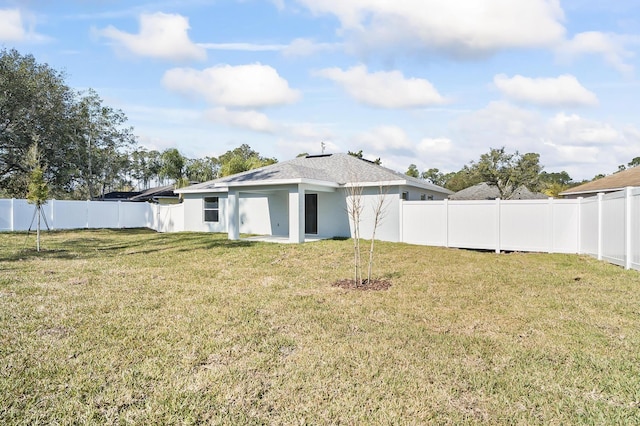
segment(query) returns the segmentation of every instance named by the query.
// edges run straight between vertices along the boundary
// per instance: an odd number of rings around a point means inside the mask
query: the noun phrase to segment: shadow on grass
[[[203,233],[176,233],[166,234],[158,233],[152,230],[137,229],[100,229],[64,231],[51,231],[47,241],[47,233],[42,235],[44,248],[39,252],[31,248],[23,248],[7,253],[0,253],[0,261],[14,261],[27,260],[35,258],[48,259],[88,259],[100,257],[110,257],[134,254],[150,254],[169,251],[180,252],[189,252],[196,250],[244,248],[254,246],[256,242],[244,241],[233,241],[223,238],[221,234]],[[71,238],[65,239],[66,233]]]

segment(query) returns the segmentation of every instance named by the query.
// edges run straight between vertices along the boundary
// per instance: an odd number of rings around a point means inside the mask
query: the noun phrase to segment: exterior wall
[[[424,200],[445,200],[449,195],[445,194],[424,189],[412,187],[403,186],[396,192],[401,196],[403,192],[407,192],[408,197],[406,201],[418,201],[423,200],[421,196],[424,196]]]
[[[227,193],[213,193],[206,196],[215,196],[219,197],[219,222],[204,222],[204,196],[200,194],[184,194],[183,201],[181,205],[184,210],[184,230],[198,232],[227,232]]]
[[[332,237],[347,237],[351,236],[351,232],[347,212],[345,193],[341,188],[333,192],[315,192],[310,190],[306,193],[318,193],[318,236],[327,238]]]
[[[361,237],[365,239],[370,239],[374,228],[375,217],[374,213],[381,196],[384,196],[384,202],[381,219],[376,232],[376,239],[393,242],[400,242],[400,214],[399,210],[400,196],[400,187],[390,187],[387,192],[381,195],[379,187],[364,187],[362,193],[363,210],[361,215],[360,230]],[[349,236],[353,237],[353,224],[349,218],[347,212],[347,203],[351,196],[347,196],[344,202],[344,215],[347,219],[350,231]],[[342,192],[341,197],[345,197],[346,192]]]

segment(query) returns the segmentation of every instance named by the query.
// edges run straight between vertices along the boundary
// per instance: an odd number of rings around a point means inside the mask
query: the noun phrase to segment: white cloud
[[[223,107],[219,107],[206,111],[205,116],[210,120],[222,124],[229,125],[235,127],[244,128],[259,132],[271,133],[276,129],[276,125],[263,113],[251,110],[230,110]]]
[[[623,140],[622,134],[613,128],[610,124],[587,120],[575,114],[567,115],[563,113],[559,113],[552,118],[549,122],[551,134],[557,139],[562,139],[574,144],[591,145],[605,145]]]
[[[205,49],[213,50],[236,51],[260,52],[273,51],[281,51],[286,49],[289,45],[279,44],[267,44],[245,43],[237,43],[198,43],[197,45]]]
[[[373,154],[378,155],[382,153],[389,152],[395,154],[405,154],[410,155],[414,148],[414,144],[402,128],[395,126],[378,126],[370,131],[361,133],[355,136],[354,140],[358,146],[358,148],[363,147],[363,151]]]
[[[18,9],[0,9],[0,33],[0,42],[38,42],[47,41],[48,37],[42,35],[35,32],[34,27],[36,21]]]
[[[0,10],[0,22],[4,22],[0,29],[0,40],[5,41],[23,41],[26,37],[26,32],[23,26],[23,24],[20,10],[16,9],[8,9],[4,10]]]
[[[598,173],[608,173],[617,169],[617,165],[628,162],[640,148],[640,132],[634,131],[634,127],[617,128],[615,124],[587,119],[576,114],[560,113],[550,116],[532,112],[505,102],[492,102],[485,108],[462,117],[457,124],[460,136],[456,150],[467,149],[468,160],[476,159],[491,148],[505,146],[508,151],[536,152],[541,154],[541,162],[548,171],[566,170],[573,179],[591,178]]]
[[[419,143],[417,147],[418,152],[424,154],[439,154],[451,151],[452,147],[452,140],[448,138],[423,138]]]
[[[206,50],[191,41],[187,33],[190,28],[188,18],[177,14],[167,14],[158,12],[153,14],[142,14],[139,18],[140,29],[138,34],[130,34],[111,26],[101,30],[96,30],[97,34],[112,40],[116,43],[118,47],[136,55],[174,61],[206,60]]]
[[[510,100],[544,106],[569,106],[596,105],[598,102],[596,95],[583,87],[575,77],[571,75],[564,75],[554,78],[530,78],[519,75],[510,78],[503,74],[494,76],[494,85]]]
[[[632,41],[626,37],[613,34],[594,31],[577,33],[571,40],[567,40],[558,47],[556,52],[560,58],[567,60],[572,60],[579,56],[591,54],[599,55],[611,66],[623,73],[629,73],[633,70],[633,66],[627,63],[627,60],[633,57],[633,53],[625,48],[625,42]]]
[[[346,92],[357,101],[370,106],[386,108],[409,108],[443,104],[447,100],[442,97],[428,80],[416,78],[407,78],[399,71],[368,73],[366,66],[360,65],[352,67],[345,71],[339,68],[329,68],[317,71],[316,75],[330,79],[341,85]]]
[[[290,88],[287,81],[272,67],[259,64],[254,64],[234,66],[228,65],[220,65],[205,69],[201,71],[190,68],[176,68],[166,71],[162,80],[163,84],[168,90],[187,95],[204,98],[213,105],[254,108],[294,103],[300,98],[300,93],[296,90]]]
[[[334,50],[341,45],[333,43],[319,43],[309,39],[301,38],[296,38],[283,50],[283,55],[291,57],[298,56],[309,56],[319,52]]]
[[[352,36],[356,43],[370,48],[391,47],[406,49],[438,50],[452,55],[475,56],[494,52],[503,49],[553,46],[564,38],[565,29],[561,22],[564,17],[559,0],[475,0],[397,0],[393,1],[377,0],[296,0],[316,14],[330,14],[338,18],[342,27],[342,33]]]

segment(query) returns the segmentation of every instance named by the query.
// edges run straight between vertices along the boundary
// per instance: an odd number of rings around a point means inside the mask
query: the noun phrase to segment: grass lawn
[[[146,230],[88,230],[43,233],[41,254],[34,251],[36,237],[22,233],[0,234],[0,424],[420,424],[431,423],[586,424],[640,424],[640,273],[576,255],[502,254],[386,243],[378,243],[374,273],[394,283],[387,291],[349,291],[331,286],[337,280],[351,277],[352,241],[326,241],[297,245],[226,241],[226,235],[189,233],[161,234]]]

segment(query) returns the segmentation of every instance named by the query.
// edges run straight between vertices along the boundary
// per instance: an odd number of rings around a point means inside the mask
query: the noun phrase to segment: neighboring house
[[[449,200],[494,200],[501,197],[497,186],[483,182],[459,191],[449,196]],[[516,190],[509,199],[514,200],[543,199],[549,198],[544,194],[530,191],[526,186],[522,186]]]
[[[129,201],[131,197],[141,194],[139,191],[112,191],[96,197],[91,198],[94,201]]]
[[[582,184],[562,192],[559,195],[569,198],[588,197],[594,196],[600,193],[606,193],[618,191],[628,187],[635,187],[640,186],[640,166],[618,172],[600,179]]]
[[[176,186],[172,185],[165,186],[152,188],[145,190],[129,199],[130,201],[139,202],[152,202],[160,204],[176,204],[180,202],[179,196],[174,191]]]
[[[288,237],[290,242],[305,242],[305,235],[320,237],[351,237],[351,228],[347,210],[347,200],[354,188],[361,188],[364,205],[361,230],[364,238],[370,235],[372,209],[381,192],[385,194],[384,223],[378,230],[377,239],[398,241],[400,231],[399,204],[403,200],[434,200],[447,198],[450,191],[422,180],[413,178],[347,154],[325,154],[302,157],[179,189],[175,191],[183,197],[184,213],[184,230],[192,231],[227,232],[230,239],[238,239],[240,233]]]
[[[159,204],[176,204],[180,202],[179,196],[174,192],[175,186],[173,185],[150,188],[143,191],[116,191],[110,192],[98,197],[94,197],[94,201],[119,201],[142,202],[151,202]]]

